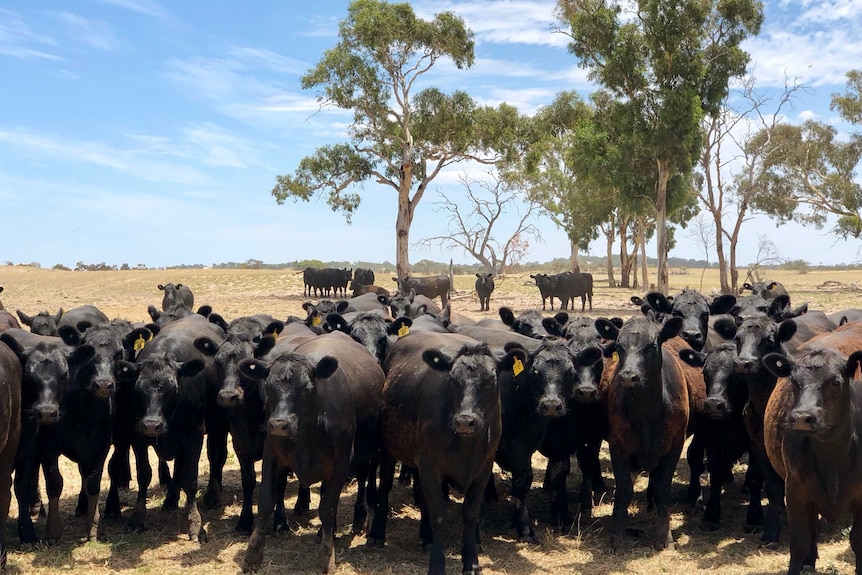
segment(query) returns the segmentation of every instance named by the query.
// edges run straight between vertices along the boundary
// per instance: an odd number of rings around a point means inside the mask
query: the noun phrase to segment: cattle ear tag
[[[619,361],[619,353],[615,351],[615,352],[612,353],[612,359],[615,361]]]
[[[312,323],[313,326],[319,326],[322,320],[319,316],[315,316],[317,317],[313,318]]]
[[[134,341],[133,348],[135,352],[137,352],[141,351],[145,346],[145,340],[142,334]]]
[[[409,334],[409,328],[410,327],[405,324],[400,327],[397,333],[398,336],[401,337],[405,336]]]
[[[516,376],[525,370],[524,369],[523,362],[518,358],[516,358],[513,363],[513,374]]]

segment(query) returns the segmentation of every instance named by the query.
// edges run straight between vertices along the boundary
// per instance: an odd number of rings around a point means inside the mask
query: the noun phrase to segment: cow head
[[[447,372],[447,377],[452,393],[452,417],[450,424],[453,431],[460,436],[481,436],[489,432],[490,422],[486,419],[487,411],[494,406],[499,414],[499,389],[497,383],[497,362],[487,345],[483,343],[474,345],[466,345],[453,357],[438,349],[427,349],[422,354],[422,359],[431,369]]]
[[[713,348],[707,353],[686,349],[680,350],[679,355],[683,362],[695,368],[702,368],[703,375],[707,388],[707,397],[704,404],[704,411],[707,416],[714,419],[725,419],[734,414],[739,414],[747,401],[748,396],[746,382],[736,373],[735,364],[737,352],[736,344],[732,342],[726,342]]]
[[[783,353],[784,349],[783,344],[790,340],[796,330],[796,324],[791,319],[778,324],[770,318],[761,316],[744,319],[737,328],[735,336],[737,347],[737,356],[735,360],[735,368],[737,373],[748,375],[753,375],[761,373],[762,365],[761,361],[768,353]]]
[[[57,313],[52,316],[48,311],[42,311],[34,316],[29,316],[20,310],[16,310],[18,316],[22,323],[30,328],[31,333],[49,336],[58,336],[58,325],[64,311],[61,307]]]
[[[787,424],[790,432],[809,435],[822,440],[828,440],[835,437],[836,432],[845,431],[852,416],[851,383],[862,361],[862,351],[855,351],[846,359],[835,350],[814,348],[794,358],[778,353],[769,354],[763,358],[764,366],[776,377],[789,377],[792,385],[795,404],[787,416]]]
[[[596,320],[596,328],[604,338],[615,341],[608,349],[619,354],[619,358],[615,378],[623,388],[629,389],[649,387],[661,382],[662,356],[661,345],[666,341],[678,335],[683,321],[679,318],[670,317],[660,326],[645,318],[633,318],[626,323],[619,329],[608,320],[600,318]]]
[[[327,332],[341,331],[349,335],[366,349],[372,357],[382,364],[391,344],[400,337],[407,334],[413,322],[410,318],[400,317],[391,322],[387,322],[378,313],[365,312],[358,314],[348,323],[341,314],[333,313],[327,315],[324,327]]]
[[[578,317],[566,322],[560,333],[566,338],[567,346],[576,359],[575,381],[572,393],[572,397],[581,404],[590,404],[596,402],[599,398],[599,386],[603,369],[602,359],[604,351],[594,320],[586,317]],[[552,320],[559,325],[558,318],[549,318]]]
[[[535,310],[526,310],[516,317],[511,309],[507,307],[500,307],[499,312],[502,322],[514,331],[528,337],[539,338],[550,335],[543,324],[544,318],[541,313]]]
[[[258,383],[263,393],[267,423],[266,428],[268,434],[279,437],[295,440],[303,422],[308,422],[317,426],[316,386],[319,380],[331,377],[338,368],[338,360],[331,356],[325,356],[315,363],[303,355],[286,352],[270,363],[257,359],[244,359],[239,364],[240,373],[245,377]]]
[[[140,363],[120,362],[120,369],[125,380],[135,381],[135,390],[141,409],[142,416],[136,423],[137,430],[144,435],[153,438],[165,434],[168,430],[168,423],[174,416],[179,405],[180,382],[185,378],[195,377],[207,367],[202,359],[195,359],[181,363],[166,354],[154,354],[144,358]]]
[[[219,345],[209,337],[199,337],[194,342],[195,348],[206,356],[213,357],[220,383],[220,387],[217,396],[217,402],[220,406],[229,408],[241,405],[246,401],[246,396],[253,400],[254,394],[248,394],[248,381],[240,375],[239,364],[243,359],[254,358],[254,349],[251,342],[245,337],[235,334],[229,334],[223,343]]]

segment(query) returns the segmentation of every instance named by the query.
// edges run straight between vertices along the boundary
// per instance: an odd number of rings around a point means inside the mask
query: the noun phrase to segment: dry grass
[[[540,488],[545,459],[535,456],[536,479],[530,495],[530,508],[537,523],[540,545],[517,544],[509,525],[508,482],[500,481],[501,502],[483,505],[484,553],[479,557],[487,575],[547,573],[598,574],[634,573],[684,575],[707,572],[754,575],[785,572],[789,563],[785,536],[778,552],[759,549],[757,535],[744,533],[744,496],[739,493],[745,466],[735,469],[736,483],[728,489],[723,502],[723,529],[713,533],[699,530],[699,517],[683,515],[681,502],[673,507],[672,524],[677,549],[657,552],[638,539],[631,539],[628,551],[613,556],[608,550],[606,531],[611,513],[610,497],[595,508],[595,520],[567,534],[552,533],[544,522],[549,515],[549,496]],[[90,573],[136,573],[162,575],[179,571],[209,574],[238,573],[246,540],[232,533],[241,498],[238,463],[231,453],[225,471],[224,508],[202,513],[211,538],[203,546],[187,541],[181,515],[159,510],[165,492],[157,486],[150,492],[150,530],[142,535],[126,534],[125,525],[130,509],[124,507],[122,520],[107,520],[108,543],[83,543],[84,522],[74,517],[74,502],[80,483],[73,465],[63,461],[66,484],[61,506],[67,536],[53,547],[19,548],[13,520],[7,524],[7,540],[11,545],[9,572],[44,574],[83,569]],[[228,319],[252,313],[269,313],[279,318],[301,313],[301,277],[290,271],[196,270],[181,271],[67,272],[0,266],[0,286],[6,287],[0,298],[10,312],[18,308],[30,314],[91,303],[100,307],[109,316],[144,321],[148,304],[160,305],[161,295],[155,285],[171,281],[185,283],[194,290],[197,305],[208,304]],[[403,575],[427,573],[427,556],[418,545],[418,516],[408,489],[396,487],[392,497],[393,510],[386,549],[365,549],[363,537],[351,537],[349,521],[355,489],[345,490],[340,508],[336,546],[337,574]],[[768,276],[784,283],[797,303],[811,301],[811,307],[829,312],[859,306],[862,272],[783,272]],[[293,533],[268,539],[263,570],[269,573],[316,573],[316,517],[292,519]],[[847,574],[855,572],[845,524],[834,528],[823,526],[818,572]],[[505,304],[518,310],[537,305],[537,291],[526,275],[507,278],[492,297],[493,310]],[[635,310],[627,301],[641,291],[613,290],[597,286],[592,315],[631,315]],[[470,294],[474,276],[457,277],[454,310],[476,317],[495,317],[497,311],[478,313],[478,300]],[[447,557],[448,573],[460,570],[458,500],[450,508]],[[708,271],[703,286],[699,269],[671,275],[672,288],[693,287],[707,291],[716,284],[714,272]],[[645,479],[638,481],[630,526],[646,528],[650,524],[644,506]],[[688,469],[682,460],[674,484],[674,501],[682,502]],[[606,452],[602,462],[609,485],[613,484]],[[580,480],[576,471],[568,480],[572,494]],[[297,484],[290,483],[288,506],[292,508]],[[201,463],[201,487],[206,487],[206,458]],[[123,503],[131,505],[135,492],[122,494]],[[312,509],[316,508],[316,493],[313,489]],[[17,517],[15,503],[10,516]],[[45,530],[41,520],[36,530]],[[386,287],[392,282],[377,280]]]

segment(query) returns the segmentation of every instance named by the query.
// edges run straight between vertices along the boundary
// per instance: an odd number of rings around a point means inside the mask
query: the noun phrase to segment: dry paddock
[[[483,505],[482,517],[484,552],[479,556],[486,575],[553,573],[615,574],[630,573],[685,575],[704,573],[760,575],[787,572],[788,558],[785,535],[777,551],[758,547],[759,536],[743,530],[745,496],[739,492],[746,466],[735,466],[735,483],[725,491],[722,530],[707,533],[699,528],[699,516],[684,515],[682,503],[688,471],[683,457],[674,480],[672,527],[677,544],[675,549],[657,552],[635,537],[624,553],[610,554],[606,538],[613,499],[609,495],[595,509],[595,518],[567,533],[553,533],[544,522],[549,515],[549,495],[540,488],[545,459],[534,456],[535,477],[528,504],[537,523],[538,545],[518,543],[509,524],[508,483],[505,474],[498,473],[501,501]],[[124,530],[136,490],[121,495],[124,506],[122,520],[107,519],[107,543],[83,543],[84,519],[74,517],[74,503],[80,484],[74,464],[63,460],[65,487],[60,509],[67,528],[62,542],[50,547],[20,547],[13,519],[5,527],[10,548],[9,573],[45,574],[62,572],[167,574],[176,572],[218,574],[239,572],[246,539],[233,533],[241,496],[238,462],[231,452],[225,471],[224,508],[202,511],[210,541],[199,545],[188,542],[181,515],[160,511],[164,490],[156,485],[149,498],[149,531],[137,536]],[[242,270],[155,270],[116,272],[68,272],[0,266],[0,299],[9,311],[20,309],[29,314],[92,303],[111,316],[145,321],[147,304],[160,305],[159,283],[184,282],[195,292],[196,305],[208,304],[228,319],[252,313],[269,313],[277,317],[301,313],[302,294],[301,276],[292,271]],[[408,487],[395,487],[386,549],[365,549],[363,536],[350,536],[350,517],[355,488],[349,487],[341,498],[336,544],[337,574],[411,575],[427,573],[427,556],[418,545],[418,516]],[[768,276],[783,282],[796,302],[811,301],[811,308],[829,311],[862,306],[857,285],[862,285],[862,272],[783,272]],[[268,573],[317,573],[315,536],[318,523],[313,510],[309,517],[291,517],[292,533],[268,538],[263,568]],[[500,282],[491,300],[492,312],[478,313],[478,300],[470,294],[474,276],[457,276],[454,310],[474,317],[493,316],[502,304],[519,310],[538,305],[537,291],[525,273]],[[818,573],[853,574],[854,558],[848,542],[849,525],[822,526]],[[627,299],[640,291],[603,288],[598,281],[592,315],[630,316],[634,311]],[[460,523],[458,498],[450,505],[447,538],[447,573],[459,573]],[[692,270],[671,274],[672,288],[695,287],[707,292],[717,283],[713,273]],[[630,526],[649,528],[644,499],[645,479],[638,480]],[[614,486],[606,451],[602,463],[607,483]],[[292,509],[297,483],[289,483],[287,505]],[[207,466],[204,456],[201,463],[201,489],[206,486]],[[568,482],[573,495],[580,479],[575,470]],[[317,491],[312,489],[312,509],[316,509]],[[36,526],[41,534],[45,527],[42,519]],[[10,517],[18,516],[14,501]],[[377,281],[388,288],[392,281]]]

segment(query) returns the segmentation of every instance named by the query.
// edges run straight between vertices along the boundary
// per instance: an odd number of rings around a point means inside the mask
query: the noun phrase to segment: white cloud
[[[159,4],[151,0],[97,0],[97,1],[142,14],[166,20],[172,20],[173,18],[167,10]]]
[[[116,50],[119,44],[115,34],[109,25],[103,21],[88,19],[72,13],[66,12],[60,12],[55,15],[66,27],[70,36],[77,41],[97,49],[107,51],[111,51]]]
[[[816,113],[810,110],[803,110],[796,116],[800,121],[815,120],[819,118],[819,114]]]
[[[19,13],[0,8],[0,55],[23,59],[29,59],[33,58],[58,61],[63,60],[60,56],[46,50],[50,47],[54,47],[57,43],[54,38],[35,32]]]

